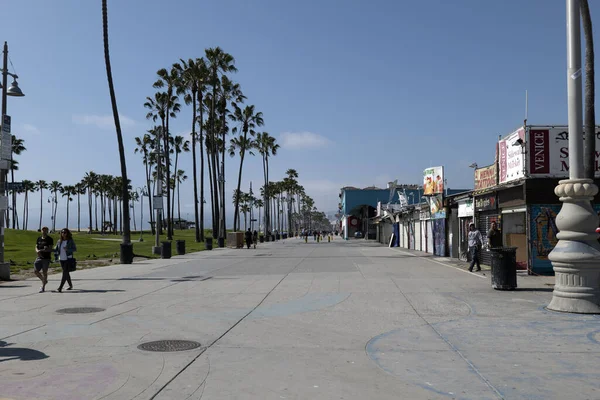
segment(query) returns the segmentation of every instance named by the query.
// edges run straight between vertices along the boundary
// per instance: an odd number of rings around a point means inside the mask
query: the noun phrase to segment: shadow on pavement
[[[0,288],[19,288],[30,287],[29,285],[0,285]]]
[[[16,348],[6,347],[11,345],[4,341],[0,341],[0,362],[15,360],[28,361],[39,360],[44,359],[50,357],[44,353],[37,350],[25,348]]]
[[[62,293],[98,293],[121,292],[125,292],[125,290],[120,290],[116,289],[110,290],[106,290],[98,289],[94,290],[78,289],[72,289],[74,290],[66,291],[64,289]]]
[[[520,288],[518,287],[513,290],[515,291],[523,291],[542,292],[553,292],[554,290],[554,288]]]

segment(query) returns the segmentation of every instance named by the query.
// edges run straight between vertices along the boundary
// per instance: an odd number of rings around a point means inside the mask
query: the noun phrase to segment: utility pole
[[[584,178],[582,90],[580,11],[580,0],[566,0],[567,32],[567,62],[569,146],[569,179],[561,180],[555,189],[555,193],[563,203],[560,213],[556,216],[556,224],[559,230],[557,236],[559,240],[549,256],[555,272],[555,285],[552,299],[547,308],[556,311],[590,314],[600,313],[600,245],[597,240],[599,235],[594,232],[598,226],[598,217],[590,203],[599,191],[593,180]]]

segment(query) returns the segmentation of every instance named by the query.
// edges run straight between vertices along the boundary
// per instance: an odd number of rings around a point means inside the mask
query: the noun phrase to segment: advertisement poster
[[[432,167],[424,170],[424,174],[423,187],[424,191],[423,194],[426,195],[442,194],[444,190],[444,186],[443,165],[438,167]]]
[[[521,143],[525,143],[525,130],[521,128],[499,141],[498,146],[499,183],[504,183],[520,179],[524,177],[524,158],[525,148],[519,144],[519,138]]]
[[[442,257],[446,256],[446,223],[445,219],[439,219],[433,221],[433,228],[434,246],[433,253],[438,256],[442,256]]]
[[[443,206],[443,198],[441,194],[436,194],[438,195],[431,196],[429,199],[431,218],[434,219],[446,218],[446,214],[445,210]]]
[[[528,160],[529,172],[531,176],[542,177],[540,176],[551,177],[564,178],[568,177],[569,171],[568,126],[560,126],[558,127],[531,127],[529,131],[528,148]],[[596,136],[596,151],[595,176],[600,177],[600,143],[600,127],[597,127]]]
[[[492,164],[492,165],[480,168],[475,169],[475,190],[480,190],[485,189],[496,186],[497,182],[497,171],[496,164]]]

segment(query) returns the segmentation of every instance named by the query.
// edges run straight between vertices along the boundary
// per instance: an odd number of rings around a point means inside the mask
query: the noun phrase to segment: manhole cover
[[[160,340],[158,341],[149,342],[138,345],[138,349],[147,351],[160,352],[169,352],[184,351],[194,349],[200,347],[201,345],[199,342],[183,340]]]
[[[89,313],[93,313],[105,311],[106,310],[102,308],[90,307],[78,307],[74,308],[68,308],[60,309],[55,312],[59,313],[70,314]]]

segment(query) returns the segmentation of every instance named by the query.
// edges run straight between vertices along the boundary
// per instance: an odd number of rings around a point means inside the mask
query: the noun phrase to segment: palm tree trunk
[[[78,201],[77,204],[78,215],[77,222],[77,229],[79,233],[80,231],[80,193],[77,193],[77,197]],[[76,190],[80,190],[79,188]]]
[[[239,211],[239,207],[241,184],[243,165],[245,153],[245,149],[243,147],[240,152],[240,164],[238,176],[237,192],[238,194],[235,199],[234,220],[234,231],[236,231],[238,227],[240,218]],[[246,141],[246,134],[244,134],[244,144]]]
[[[203,111],[202,94],[199,90],[198,95],[198,103],[200,106],[200,110],[199,145],[201,158],[200,165],[201,163],[200,170],[200,240],[203,241],[204,239],[204,180],[204,153],[203,120]]]
[[[226,236],[226,223],[225,200],[225,183],[224,179],[225,175],[225,155],[226,149],[225,140],[226,130],[225,128],[226,102],[223,108],[221,117],[222,121],[221,127],[222,131],[222,136],[223,146],[221,158],[221,165],[222,171],[221,171],[223,178],[221,185],[221,198],[222,206],[221,210],[222,216],[222,237],[225,238]]]
[[[207,161],[209,177],[209,182],[211,202],[212,222],[212,230],[213,228],[212,234],[214,239],[216,231],[215,228],[215,221],[216,219],[214,203],[215,205],[215,198],[214,193],[215,191],[212,178],[213,172],[211,156],[207,154]]]
[[[92,196],[92,192],[91,188],[88,187],[87,189],[88,201],[89,221],[89,230],[91,234],[91,232],[93,228],[93,222],[92,217],[93,219],[92,208],[92,202],[93,198]]]
[[[43,189],[40,188],[40,211],[39,228],[38,228],[41,232],[42,224],[43,206]]]
[[[192,89],[192,105],[193,109],[192,128],[192,148],[193,170],[194,213],[195,229],[195,242],[201,242],[200,235],[199,219],[198,200],[197,175],[196,154],[196,130],[195,132],[196,124],[196,91]]]
[[[175,160],[173,176],[173,181],[174,185],[173,189],[172,198],[171,213],[172,217],[174,216],[175,200],[175,193],[178,183],[177,177],[178,165],[178,154],[176,151],[175,156]]]
[[[165,175],[167,204],[166,211],[167,235],[167,240],[172,240],[172,222],[170,212],[171,198],[170,191],[170,163],[169,142],[169,138],[170,134],[169,129],[169,116],[167,111],[166,121],[165,144],[165,167],[166,173]],[[167,108],[167,110],[170,110],[170,96],[169,101]]]
[[[68,193],[67,192],[66,207],[66,227],[68,230],[69,226],[69,198],[70,194]]]
[[[26,210],[28,201],[28,192],[26,189],[25,193],[23,207],[23,230],[27,230],[27,229]]]
[[[594,58],[593,39],[592,22],[589,7],[588,0],[581,0],[580,5],[585,41],[585,111],[584,148],[584,177],[590,179],[594,179],[596,168],[595,146],[596,142],[595,128],[595,77]]]

